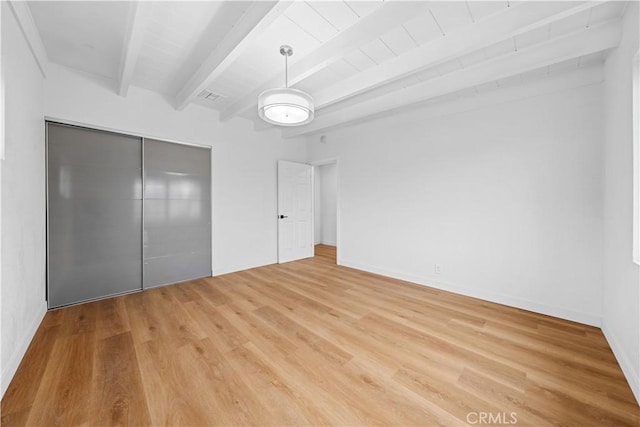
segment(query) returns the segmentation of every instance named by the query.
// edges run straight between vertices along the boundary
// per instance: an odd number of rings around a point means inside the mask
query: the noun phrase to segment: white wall
[[[597,84],[437,118],[424,118],[420,110],[346,128],[328,133],[324,145],[309,137],[310,161],[337,156],[340,170],[339,192],[341,241],[338,263],[350,266],[590,324],[600,324],[602,289],[602,179],[601,173],[602,127],[602,86]],[[441,274],[435,274],[434,264],[441,265]]]
[[[1,162],[2,227],[1,322],[1,395],[5,392],[46,310],[45,295],[45,172],[43,108],[42,102],[43,78],[9,6],[7,2],[0,2],[2,9],[2,59],[5,75],[5,160]]]
[[[321,244],[336,246],[337,234],[337,214],[336,210],[337,196],[337,168],[336,163],[330,163],[319,167],[320,173],[320,192],[321,219],[322,223],[321,230]]]
[[[603,330],[639,402],[640,398],[640,308],[640,275],[638,266],[632,262],[633,192],[632,90],[632,59],[639,49],[638,2],[630,2],[623,24],[623,35],[620,45],[609,54],[605,64],[604,110],[604,266]]]
[[[83,75],[52,64],[45,86],[45,114],[50,117],[154,137],[213,146],[213,241],[214,275],[277,262],[277,206],[276,193],[277,173],[276,160],[304,161],[306,149],[302,140],[283,140],[277,131],[254,132],[249,121],[238,118],[226,123],[219,123],[216,111],[192,104],[181,112],[176,111],[161,95],[132,86],[126,99],[119,96],[113,91],[114,83]]]

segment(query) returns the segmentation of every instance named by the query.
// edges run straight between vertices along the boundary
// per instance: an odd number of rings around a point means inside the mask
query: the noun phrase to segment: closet
[[[67,305],[211,275],[211,157],[209,148],[186,145],[51,122],[47,122],[47,294],[49,309]]]

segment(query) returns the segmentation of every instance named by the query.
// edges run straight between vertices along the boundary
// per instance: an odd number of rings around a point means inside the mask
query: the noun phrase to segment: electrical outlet
[[[434,266],[434,270],[435,274],[440,274],[441,272],[441,266],[439,264],[435,264]]]

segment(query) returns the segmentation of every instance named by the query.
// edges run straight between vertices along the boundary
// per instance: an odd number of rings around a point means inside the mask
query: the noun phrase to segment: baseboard
[[[46,301],[43,301],[33,322],[29,327],[22,341],[14,347],[14,351],[8,363],[2,366],[1,381],[1,391],[0,395],[3,396],[7,389],[21,362],[46,313],[47,312]]]
[[[331,246],[337,246],[336,241],[332,241],[324,240],[321,242],[321,244]]]
[[[467,288],[431,277],[419,277],[393,271],[382,269],[366,264],[345,260],[341,258],[338,262],[339,265],[369,272],[434,288],[458,294],[501,304],[534,312],[564,319],[598,327],[601,327],[601,316],[589,313],[579,312],[559,307],[552,306],[509,295],[492,292],[485,292],[481,290]]]
[[[627,381],[639,405],[640,405],[640,373],[629,358],[628,358],[616,336],[608,326],[605,319],[603,320],[601,329],[620,366]]]
[[[237,272],[261,267],[278,263],[277,257],[276,259],[264,260],[259,262],[255,264],[248,265],[244,264],[226,265],[214,267],[212,273],[212,277],[224,275]]]

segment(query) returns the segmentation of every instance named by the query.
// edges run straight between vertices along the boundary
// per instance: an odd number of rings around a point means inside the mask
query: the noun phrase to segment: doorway
[[[332,159],[314,164],[314,243],[316,256],[328,257],[332,257],[335,264],[338,238],[338,176],[337,161]]]

